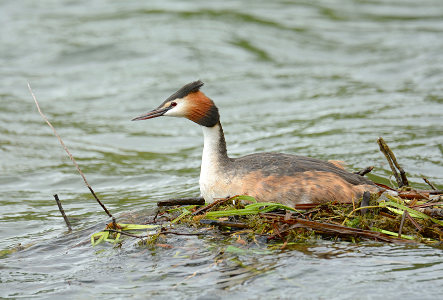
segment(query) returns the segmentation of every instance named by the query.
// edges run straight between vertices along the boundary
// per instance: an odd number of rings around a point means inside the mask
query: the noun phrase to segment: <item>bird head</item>
[[[180,117],[186,118],[202,126],[211,127],[215,126],[219,121],[219,115],[218,110],[213,101],[206,96],[200,89],[203,85],[203,82],[199,81],[195,81],[184,86],[169,97],[155,109],[152,110],[147,113],[133,119],[131,121],[152,119],[161,116]]]

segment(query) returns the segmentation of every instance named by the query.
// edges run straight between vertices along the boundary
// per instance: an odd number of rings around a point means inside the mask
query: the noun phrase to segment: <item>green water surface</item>
[[[226,298],[371,299],[434,299],[440,296],[443,279],[442,251],[427,247],[409,247],[372,243],[359,245],[321,240],[289,251],[238,253],[217,238],[171,237],[168,241],[174,248],[146,249],[129,240],[120,250],[107,245],[92,248],[88,242],[89,236],[103,228],[108,219],[95,202],[50,129],[40,117],[27,88],[27,81],[31,84],[43,110],[64,140],[97,193],[114,215],[118,216],[129,211],[153,213],[156,201],[167,198],[199,195],[198,178],[203,139],[200,128],[188,120],[168,118],[131,123],[132,118],[155,107],[184,84],[199,79],[205,82],[203,90],[219,107],[230,155],[234,157],[262,151],[276,151],[346,161],[352,170],[374,165],[372,179],[389,178],[390,170],[376,143],[377,137],[382,136],[391,146],[415,187],[427,188],[420,177],[425,176],[441,188],[443,182],[443,2],[439,0],[415,1],[352,0],[334,1],[37,1],[24,0],[0,2],[0,249],[11,249],[20,244],[29,248],[1,257],[0,262],[0,298],[135,299],[157,298],[216,299]],[[52,195],[58,193],[71,220],[75,231],[68,235]]]

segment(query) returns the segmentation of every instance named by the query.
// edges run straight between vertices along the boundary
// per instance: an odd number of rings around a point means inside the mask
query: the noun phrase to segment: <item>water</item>
[[[323,298],[433,298],[440,295],[443,278],[442,251],[427,247],[409,247],[367,243],[360,245],[320,241],[285,252],[262,253],[263,245],[250,254],[225,252],[227,245],[217,238],[177,237],[167,238],[174,248],[149,250],[129,241],[119,250],[108,246],[92,248],[87,242],[91,233],[101,230],[108,220],[91,196],[52,132],[38,114],[26,85],[30,81],[43,110],[71,150],[91,184],[113,214],[119,215],[129,211],[151,213],[157,201],[165,198],[197,195],[202,139],[200,128],[188,121],[177,119],[160,119],[130,123],[132,118],[155,107],[183,84],[198,79],[205,81],[204,91],[219,105],[230,155],[234,157],[258,151],[279,151],[329,159],[345,160],[352,170],[374,165],[372,180],[390,176],[389,169],[375,142],[381,135],[393,149],[415,186],[425,188],[421,176],[443,186],[443,53],[443,4],[439,1],[381,1],[341,1],[339,5],[329,1],[267,1],[44,1],[3,1],[0,5],[0,204],[0,250],[20,244],[31,247],[0,259],[0,297],[73,298],[177,298],[217,299],[230,297],[257,298],[261,297],[318,299]],[[74,233],[68,235],[52,196],[58,193],[74,226]]]

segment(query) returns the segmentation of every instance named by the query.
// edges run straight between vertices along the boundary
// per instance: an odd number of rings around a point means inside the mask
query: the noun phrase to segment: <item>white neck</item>
[[[222,129],[220,123],[219,123],[212,127],[208,127],[202,126],[204,137],[204,145],[202,159],[200,178],[200,186],[201,194],[205,199],[207,201],[211,202],[218,197],[223,197],[216,189],[219,181],[224,172],[223,168],[229,161],[226,150],[226,145]]]
[[[223,159],[227,158],[226,149],[226,145],[224,141],[223,131],[219,122],[216,126],[210,127],[201,126],[203,131],[204,139],[204,145],[202,159],[202,166],[207,163],[211,165],[219,164]]]

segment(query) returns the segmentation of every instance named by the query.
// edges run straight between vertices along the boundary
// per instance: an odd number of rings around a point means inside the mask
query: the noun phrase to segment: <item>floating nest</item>
[[[404,190],[384,192],[380,195],[367,193],[357,202],[349,204],[330,203],[318,205],[299,205],[294,208],[275,203],[261,203],[248,196],[237,196],[219,200],[206,206],[196,205],[178,205],[160,208],[156,216],[147,224],[139,225],[110,223],[105,230],[92,236],[91,240],[94,245],[104,241],[119,243],[122,234],[139,238],[142,244],[155,245],[161,237],[169,234],[182,235],[207,235],[222,234],[235,236],[245,244],[265,240],[271,248],[285,248],[297,243],[320,239],[338,240],[356,243],[366,240],[405,244],[425,244],[443,248],[443,195],[426,191]],[[143,234],[135,234],[134,231],[139,229],[151,231]],[[194,231],[185,230],[177,224],[182,224]]]

